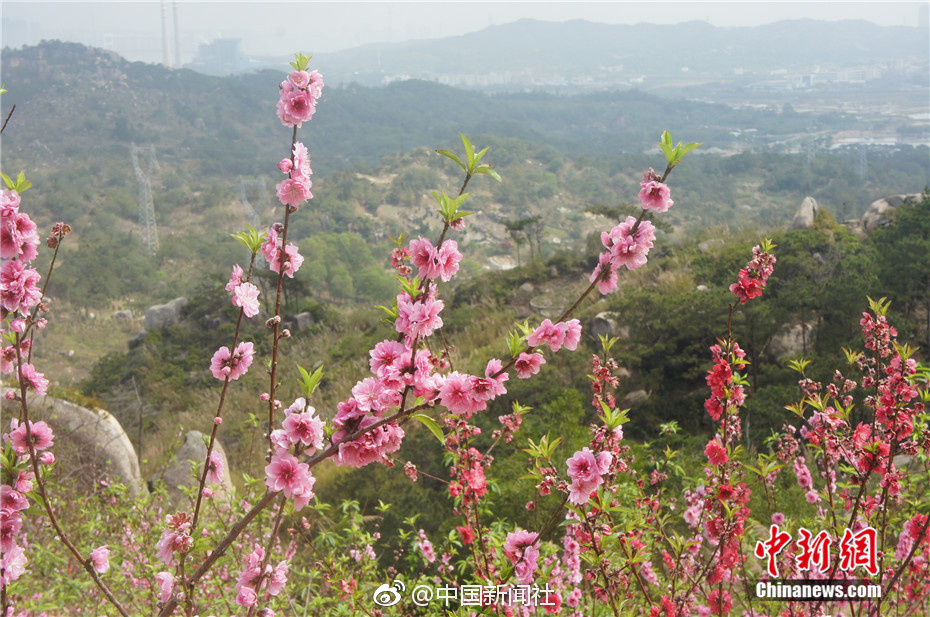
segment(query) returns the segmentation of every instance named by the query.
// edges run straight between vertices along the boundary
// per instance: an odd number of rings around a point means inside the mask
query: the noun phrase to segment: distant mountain
[[[722,28],[698,20],[674,25],[606,25],[579,20],[556,23],[526,19],[456,37],[391,44],[374,44],[330,54],[319,54],[317,60],[334,80],[379,83],[381,78],[405,75],[416,78],[431,78],[438,75],[501,72],[531,74],[538,79],[548,74],[562,79],[614,72],[658,78],[681,75],[683,68],[692,75],[732,74],[736,69],[757,74],[782,69],[845,67],[908,61],[927,63],[930,35],[924,27],[886,27],[859,20],[829,22],[806,19],[786,21],[755,27]]]

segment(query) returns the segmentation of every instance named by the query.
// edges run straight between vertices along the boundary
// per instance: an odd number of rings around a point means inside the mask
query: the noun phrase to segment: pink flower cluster
[[[666,211],[675,204],[670,197],[670,191],[669,187],[658,180],[648,177],[650,174],[647,173],[647,178],[641,182],[641,189],[638,196],[642,208],[661,213]]]
[[[253,360],[254,346],[252,342],[244,342],[238,344],[232,353],[228,347],[224,346],[217,350],[212,358],[210,368],[211,372],[216,379],[223,380],[227,379],[232,380],[236,380],[247,372]]]
[[[296,246],[289,243],[282,249],[282,241],[278,236],[283,228],[281,224],[274,224],[269,230],[266,240],[261,246],[262,252],[272,272],[280,273],[283,265],[284,274],[291,279],[298,270],[305,259],[300,255]]]
[[[744,359],[746,354],[734,340],[733,348],[728,354],[717,344],[710,347],[714,360],[714,366],[708,373],[706,377],[707,384],[711,389],[711,395],[705,400],[705,408],[709,414],[717,422],[729,410],[733,410],[741,406],[745,400],[745,394],[743,386],[733,384],[733,366],[740,369],[746,366]]]
[[[304,71],[293,71],[288,79],[281,83],[279,100],[277,104],[277,114],[282,123],[286,126],[300,128],[303,122],[310,120],[315,112],[317,103],[324,85],[322,77],[316,70],[308,72]]]
[[[251,318],[258,314],[260,307],[258,298],[260,291],[255,285],[247,281],[242,281],[243,271],[238,264],[234,266],[230,279],[224,288],[232,294],[232,305],[242,308],[246,317]]]
[[[259,591],[264,591],[266,596],[278,596],[285,588],[289,572],[289,565],[288,561],[282,561],[273,569],[270,564],[265,563],[263,571],[262,566],[265,560],[265,552],[260,546],[255,545],[247,557],[245,566],[238,578],[235,587],[237,594],[235,602],[238,606],[251,607],[257,603]]]
[[[193,546],[193,539],[190,534],[193,521],[192,517],[185,512],[177,512],[176,514],[166,516],[166,527],[163,531],[160,540],[156,543],[157,555],[166,565],[171,566],[175,564],[175,555],[187,552]]]
[[[0,271],[0,318],[5,319],[12,314],[11,331],[24,332],[29,310],[40,302],[42,294],[39,284],[41,277],[36,269],[27,267],[27,263],[35,259],[38,254],[37,248],[39,241],[36,225],[27,214],[19,211],[21,200],[20,196],[16,191],[4,189],[0,191],[0,255],[3,261]]]
[[[597,282],[598,288],[601,293],[606,295],[617,288],[618,277],[617,272],[623,266],[630,270],[636,269],[646,264],[649,251],[653,246],[655,238],[655,227],[649,220],[638,221],[630,215],[624,222],[617,225],[609,232],[602,232],[601,238],[603,246],[608,250],[600,255],[598,265],[590,277],[590,282]]]
[[[300,511],[314,496],[313,489],[315,480],[307,463],[301,463],[289,450],[311,447],[304,452],[310,453],[323,447],[323,421],[315,415],[315,409],[309,406],[303,398],[299,398],[286,410],[282,428],[272,431],[271,441],[275,448],[275,452],[265,470],[265,483],[269,490],[275,492],[282,491],[287,498],[293,498],[295,510]]]
[[[0,193],[0,257],[5,260],[14,259],[24,262],[33,261],[37,256],[37,249],[39,242],[39,237],[36,225],[27,214],[18,211],[22,199],[17,191],[4,189]]]
[[[563,346],[569,350],[574,351],[579,343],[582,329],[579,320],[573,319],[567,322],[552,323],[549,319],[545,319],[532,333],[527,336],[527,344],[534,348],[547,344],[553,352],[559,351]],[[534,364],[537,371],[539,364],[544,363],[533,358],[527,358],[531,371]]]
[[[603,482],[603,475],[607,473],[613,460],[613,456],[610,452],[604,451],[595,454],[587,446],[567,460],[568,474],[572,481],[569,487],[569,502],[580,506],[586,504],[591,496]]]
[[[295,142],[291,159],[283,159],[278,165],[278,169],[283,173],[288,174],[288,178],[283,181],[276,186],[276,193],[280,202],[289,207],[291,212],[296,211],[302,203],[313,198],[311,190],[312,184],[309,152],[302,142]]]
[[[521,529],[508,534],[503,545],[503,550],[505,555],[515,567],[514,572],[516,579],[523,585],[528,585],[532,583],[534,573],[538,567],[539,551],[536,545],[538,534]]]
[[[457,243],[452,240],[445,240],[438,249],[427,240],[421,237],[410,241],[409,246],[410,262],[419,269],[419,278],[432,280],[440,277],[444,282],[448,282],[457,273],[462,255],[458,250]]]
[[[38,457],[38,463],[45,465],[53,465],[56,457],[47,449],[54,444],[54,436],[51,428],[44,422],[30,422],[28,436],[25,425],[13,417],[10,432],[2,435],[3,448],[11,447],[16,456],[12,467],[4,472],[4,477],[10,484],[4,483],[0,488],[0,568],[2,572],[0,582],[4,587],[21,577],[28,562],[24,549],[17,543],[18,537],[26,535],[22,532],[23,526],[23,512],[29,508],[29,502],[26,495],[33,490],[35,477],[28,465],[29,448],[30,442],[36,452],[42,452]]]
[[[738,297],[740,304],[744,304],[753,298],[761,296],[767,280],[773,271],[776,258],[770,253],[762,250],[761,246],[756,245],[753,249],[753,257],[739,273],[737,282],[730,286],[730,291]]]
[[[415,301],[405,292],[397,295],[398,315],[395,321],[395,328],[398,332],[406,335],[410,340],[423,339],[429,336],[436,330],[442,327],[443,321],[439,314],[444,307],[444,302],[435,298],[435,289],[431,289],[431,294]]]

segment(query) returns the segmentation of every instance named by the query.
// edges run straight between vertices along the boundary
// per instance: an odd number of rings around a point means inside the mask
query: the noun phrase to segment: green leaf
[[[457,163],[463,170],[467,171],[467,166],[460,160],[458,156],[447,150],[436,150],[437,153],[450,159]]]
[[[413,414],[411,417],[416,419],[429,429],[439,441],[441,445],[445,443],[444,435],[442,430],[438,423],[432,418],[424,414]]]
[[[294,68],[299,71],[303,71],[307,68],[312,57],[312,55],[306,55],[299,53],[295,53],[295,62],[288,63]]]
[[[243,244],[252,254],[257,254],[261,248],[261,246],[267,237],[267,234],[260,234],[255,228],[250,225],[247,225],[247,231],[240,231],[229,235]]]
[[[487,175],[493,178],[498,182],[502,182],[500,175],[494,170],[494,166],[486,164],[482,164],[475,169],[474,173]]]
[[[297,367],[302,377],[297,381],[301,386],[306,398],[309,399],[312,395],[322,379],[323,371],[323,366],[321,366],[311,374],[299,365]]]
[[[459,133],[460,136],[466,151],[466,158],[469,171],[473,172],[476,163],[474,149],[471,143],[468,139],[463,133]]]

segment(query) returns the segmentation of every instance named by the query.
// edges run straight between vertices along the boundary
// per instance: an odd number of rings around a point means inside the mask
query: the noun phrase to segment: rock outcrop
[[[922,194],[903,194],[886,197],[872,202],[861,220],[861,229],[866,233],[870,233],[877,228],[888,224],[894,210],[902,205],[916,203],[922,199]]]
[[[170,499],[174,502],[179,502],[184,496],[183,488],[194,488],[199,486],[199,476],[202,470],[202,465],[206,457],[208,437],[199,431],[193,430],[186,432],[183,444],[175,455],[174,459],[161,474],[152,479],[161,479],[166,485]],[[215,499],[226,500],[232,491],[228,462],[225,452],[220,442],[216,441],[213,448],[220,455],[224,469],[220,485],[207,484],[215,492]]]
[[[76,483],[85,483],[101,479],[120,482],[126,485],[131,494],[137,495],[144,490],[137,454],[131,441],[119,421],[110,413],[101,409],[92,410],[61,399],[31,394],[27,396],[31,421],[46,421],[55,433],[55,443],[52,450],[58,460],[67,461],[66,466],[60,466],[56,473],[66,473]],[[4,417],[16,413],[15,403],[4,400]]]
[[[178,323],[181,318],[181,311],[188,301],[186,297],[179,297],[165,304],[150,306],[145,313],[145,330],[148,331],[159,329]]]
[[[814,222],[820,209],[815,199],[809,196],[806,196],[788,227],[789,230],[798,230],[810,228]]]
[[[773,338],[768,347],[768,351],[777,359],[804,354],[806,351],[811,349],[814,341],[814,324],[810,323],[799,324],[787,325]]]

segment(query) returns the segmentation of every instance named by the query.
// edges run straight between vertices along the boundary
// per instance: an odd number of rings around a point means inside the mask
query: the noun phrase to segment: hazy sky
[[[558,21],[577,19],[614,24],[659,23],[668,24],[700,19],[720,27],[757,25],[786,19],[809,18],[826,20],[863,19],[882,25],[917,26],[919,12],[928,2],[490,2],[280,2],[266,1],[236,2],[199,2],[183,0],[166,4],[169,29],[173,34],[174,4],[177,4],[182,60],[191,61],[199,44],[220,37],[240,38],[244,53],[265,56],[288,55],[294,51],[329,52],[370,43],[453,36],[525,18]],[[54,38],[112,49],[133,60],[153,62],[162,60],[161,31],[162,5],[158,2],[46,2],[39,0],[24,2],[1,0],[3,45],[16,47]]]

